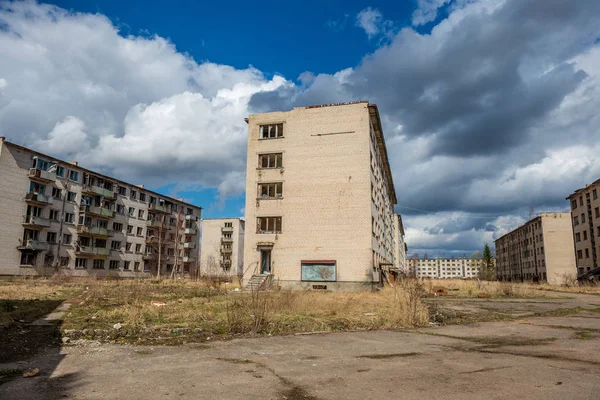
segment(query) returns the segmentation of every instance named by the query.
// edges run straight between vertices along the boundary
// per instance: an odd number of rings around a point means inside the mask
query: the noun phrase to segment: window
[[[140,244],[136,244],[135,248],[135,252],[138,253],[142,252],[141,251],[142,245]]]
[[[577,233],[576,232],[575,237],[576,242],[580,242],[581,241],[581,237],[580,233]]]
[[[125,209],[124,205],[117,205],[117,206],[116,210],[118,214],[125,215]]]
[[[79,176],[77,171],[70,170],[69,173],[69,180],[73,181],[78,182],[78,176]]]
[[[597,228],[597,234],[600,238],[600,226],[598,227]]]
[[[257,233],[281,233],[282,229],[282,221],[281,217],[257,217]]]
[[[259,184],[259,196],[261,199],[278,198],[282,198],[282,182],[276,183],[263,183]]]
[[[132,199],[136,199],[137,195],[137,192],[135,190],[131,190],[130,193],[130,198]]]
[[[108,221],[104,220],[97,220],[96,226],[100,227],[101,228],[108,229]]]
[[[141,262],[134,262],[134,271],[139,271],[140,263]]]
[[[118,190],[119,195],[126,196],[127,192],[127,191],[126,187],[120,186],[119,185]]]
[[[89,237],[81,236],[78,239],[78,244],[85,247],[90,246],[90,239]]]
[[[123,230],[123,225],[124,224],[120,223],[113,222],[113,231],[117,231],[119,232]]]
[[[61,178],[64,178],[65,176],[65,168],[61,166],[58,166],[56,170],[56,175]]]
[[[124,261],[123,265],[123,269],[125,270],[129,270],[130,268],[130,261]]]
[[[585,251],[585,258],[589,258],[589,249],[586,248]]]
[[[69,257],[67,256],[65,257],[60,257],[59,262],[59,266],[64,267],[68,266],[69,262]]]
[[[577,251],[578,259],[582,259],[583,257],[583,255],[582,250],[579,250]]]
[[[139,219],[143,219],[144,217],[144,210],[140,210],[142,209],[138,210],[138,217]]]
[[[233,223],[231,222],[225,222],[224,226],[230,228],[234,227],[233,226]]]
[[[132,251],[131,250],[132,243],[128,242],[126,244],[126,251],[128,252]]]
[[[46,240],[47,242],[52,244],[57,243],[57,233],[55,232],[47,232],[47,236]]]
[[[110,260],[109,265],[109,269],[118,269],[119,267],[119,261],[117,260]]]
[[[130,217],[134,217],[135,215],[135,208],[131,207],[129,207],[129,215]]]
[[[583,206],[583,197],[579,197],[579,205],[582,206]]]
[[[574,217],[573,218],[573,223],[574,225],[578,225],[579,223],[578,217],[576,216]]]
[[[146,200],[146,194],[144,193],[140,193],[139,199],[140,201],[145,202]]]
[[[57,210],[50,210],[49,215],[49,219],[55,221],[59,221],[60,219],[60,212]]]
[[[143,228],[141,227],[137,227],[137,236],[143,236]]]
[[[87,262],[88,260],[84,258],[76,258],[75,263],[75,268],[87,268]]]
[[[67,196],[67,200],[71,202],[76,202],[76,193],[74,192],[69,191]]]
[[[121,242],[119,241],[113,241],[115,240],[111,241],[111,249],[114,250],[119,250],[121,247]]]
[[[102,259],[94,259],[93,262],[93,269],[104,269],[104,260]]]
[[[596,207],[595,210],[595,216],[596,218],[600,218],[600,207]]]
[[[173,204],[172,207],[172,212],[177,212],[178,208],[177,204]]]
[[[71,244],[72,239],[72,235],[68,234],[63,234],[63,244]]]
[[[581,215],[581,223],[585,223],[585,215],[583,212]]]
[[[52,187],[52,197],[56,199],[61,199],[62,192],[63,191],[58,188],[54,187]]]
[[[282,168],[282,153],[271,153],[269,154],[265,154],[259,155],[259,163],[258,168]]]
[[[572,200],[571,203],[572,209],[576,209],[577,207],[577,202],[576,200]]]
[[[127,225],[127,234],[132,234],[133,232],[133,226],[131,225]]]
[[[269,139],[283,137],[283,123],[279,124],[259,125],[259,135],[260,139]]]
[[[73,224],[74,218],[74,214],[70,213],[66,213],[65,216],[65,222],[71,224]]]
[[[583,231],[583,240],[587,240],[587,231]]]

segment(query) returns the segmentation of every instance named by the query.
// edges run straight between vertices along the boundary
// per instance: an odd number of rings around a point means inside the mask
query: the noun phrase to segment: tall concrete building
[[[497,279],[504,281],[523,281],[527,280],[545,282],[552,284],[562,284],[566,277],[573,278],[576,274],[575,261],[573,251],[573,237],[571,225],[571,215],[567,212],[545,212],[532,219],[521,226],[495,240],[497,265]]]
[[[423,258],[413,257],[408,260],[409,267],[408,267],[410,275],[415,277],[422,278],[451,279],[470,279],[479,277],[479,269],[481,265],[482,259],[478,258],[469,258],[465,256],[463,257],[439,258]]]
[[[575,242],[574,247],[578,276],[582,279],[587,279],[600,278],[600,200],[598,194],[600,191],[600,179],[584,188],[577,190],[567,198],[571,204],[571,214],[573,237]]]
[[[282,287],[336,290],[357,290],[383,282],[382,270],[395,265],[394,226],[393,206],[397,201],[377,106],[366,102],[293,108],[292,111],[250,115],[248,119],[248,144],[246,198],[246,229],[244,253],[244,280],[258,285],[269,279]]]
[[[243,274],[243,265],[245,222],[239,218],[227,218],[223,219],[204,219],[201,223],[201,255],[200,270],[201,274],[206,274],[226,276],[237,276],[241,277]]]
[[[405,241],[405,235],[404,228],[401,215],[394,215],[394,233],[395,237],[394,242],[394,247],[396,251],[395,259],[396,263],[395,267],[397,275],[403,275],[405,276],[409,274],[409,271],[406,257],[408,249],[407,245]]]
[[[157,273],[159,266],[162,273],[168,273],[174,270],[188,274],[195,272],[198,257],[198,228],[201,208],[81,167],[75,162],[70,163],[8,142],[0,136],[0,247],[0,275],[48,275],[59,269],[75,276],[108,275],[132,277]]]

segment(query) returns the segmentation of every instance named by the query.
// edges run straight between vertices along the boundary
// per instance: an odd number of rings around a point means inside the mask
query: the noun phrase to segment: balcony
[[[233,227],[223,227],[222,229],[221,227],[221,232],[224,233],[233,233]]]
[[[84,205],[80,208],[82,212],[87,213],[94,215],[98,217],[109,218],[113,218],[115,213],[113,210],[108,209],[101,207],[94,206],[88,205]]]
[[[196,247],[196,243],[192,242],[186,242],[183,244],[183,248],[190,249],[195,249]]]
[[[37,168],[31,168],[28,175],[30,179],[46,183],[55,181],[57,177],[55,172],[50,172]]]
[[[187,235],[196,235],[197,233],[197,229],[193,228],[185,228],[184,233]]]
[[[105,248],[101,248],[89,246],[77,246],[76,244],[75,249],[75,253],[79,255],[89,255],[107,257],[110,253],[110,249]]]
[[[105,188],[93,185],[83,185],[82,190],[83,193],[102,196],[108,199],[115,199],[115,194],[112,190],[106,189]]]
[[[37,216],[30,215],[26,215],[24,216],[23,217],[23,224],[25,227],[32,228],[42,229],[43,228],[50,227],[51,223],[52,222],[48,219]]]
[[[221,237],[221,243],[231,243],[233,242],[233,238],[227,238],[223,237],[222,239]]]
[[[112,236],[112,233],[107,230],[109,229],[106,228],[94,226],[81,225],[77,225],[77,230],[78,234],[85,235],[96,236],[100,236],[107,237]]]
[[[53,204],[52,203],[52,198],[48,196],[38,193],[33,192],[29,192],[25,194],[24,201],[26,202],[44,206]]]
[[[164,223],[160,221],[154,220],[147,220],[146,222],[146,226],[149,227],[157,227],[155,228],[163,227],[164,229]]]
[[[185,216],[185,220],[188,221],[197,221],[198,219],[198,217],[194,215],[188,215],[190,214],[186,215]]]
[[[195,262],[195,258],[194,257],[184,256],[183,259],[183,263],[191,263]]]
[[[148,261],[154,260],[157,259],[158,255],[157,253],[145,253],[142,258],[143,260]]]
[[[37,240],[30,239],[26,241],[25,242],[25,243],[19,246],[18,245],[18,250],[23,250],[42,251],[47,251],[50,245],[46,242],[42,242]]]
[[[153,203],[149,204],[149,210],[151,211],[163,213],[171,213],[171,209],[165,205],[161,205]]]
[[[231,254],[233,249],[232,248],[228,248],[222,247],[221,249],[221,253],[224,254]]]

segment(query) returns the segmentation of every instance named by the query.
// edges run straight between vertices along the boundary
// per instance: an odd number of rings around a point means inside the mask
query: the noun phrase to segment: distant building
[[[159,268],[162,274],[167,274],[174,270],[186,274],[193,274],[198,260],[198,221],[201,215],[201,208],[81,167],[75,162],[66,162],[6,141],[0,136],[0,261],[0,275],[47,275],[59,270],[74,276],[107,275],[134,277],[156,274]]]
[[[406,257],[408,249],[407,245],[405,241],[405,233],[403,224],[402,219],[400,215],[396,215],[394,219],[394,232],[395,236],[394,241],[394,248],[396,252],[395,258],[396,262],[395,267],[397,275],[408,275],[409,271]]]
[[[584,188],[577,190],[567,198],[571,204],[571,211],[572,229],[574,242],[575,260],[578,275],[580,279],[591,279],[600,277],[600,200],[598,194],[600,191],[600,179],[588,185]]]
[[[408,260],[409,268],[409,274],[414,277],[423,278],[450,279],[468,279],[477,278],[479,273],[479,269],[481,265],[482,259],[478,258],[459,257],[451,258],[420,258],[416,257],[412,257]]]
[[[564,278],[576,276],[576,265],[573,250],[573,235],[571,225],[571,214],[567,212],[549,212],[543,213],[527,222],[523,225],[495,240],[497,264],[497,279],[504,281],[536,281],[557,284],[563,283]]]
[[[396,195],[377,105],[366,102],[333,105],[298,107],[290,111],[250,115],[248,119],[248,136],[246,196],[246,229],[244,253],[244,281],[254,286],[261,286],[266,281],[272,281],[283,287],[300,289],[353,290],[371,287],[384,282],[383,271],[395,267],[394,218]]]
[[[243,276],[243,263],[244,243],[245,225],[244,220],[237,218],[224,218],[222,219],[204,219],[201,223],[201,253],[200,270],[201,274],[239,276]]]

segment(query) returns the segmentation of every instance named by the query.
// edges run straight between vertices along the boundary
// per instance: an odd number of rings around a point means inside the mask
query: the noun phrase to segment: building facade
[[[8,142],[4,138],[0,138],[0,235],[0,275],[49,275],[59,270],[75,276],[108,275],[131,277],[155,274],[159,271],[163,274],[174,272],[188,274],[195,272],[198,258],[198,233],[201,208],[95,172],[81,167],[75,162],[69,163]]]
[[[405,276],[409,274],[409,270],[407,262],[407,255],[408,249],[407,245],[405,241],[405,235],[404,228],[401,216],[397,214],[394,218],[394,231],[395,237],[394,244],[396,252],[395,258],[397,274]]]
[[[450,279],[470,279],[477,278],[479,274],[479,270],[482,260],[479,258],[457,257],[453,258],[420,258],[416,257],[411,257],[408,261],[408,268],[410,276],[421,278]]]
[[[367,102],[356,102],[337,105],[317,106],[295,108],[291,111],[250,115],[248,119],[248,148],[246,194],[246,229],[244,253],[244,282],[259,276],[267,277],[281,287],[336,290],[358,290],[383,282],[382,270],[395,265],[394,226],[393,206],[397,201],[377,107]]]
[[[576,266],[573,251],[573,235],[571,225],[571,214],[567,212],[542,213],[521,226],[495,240],[497,265],[497,279],[503,281],[530,281],[547,282],[551,284],[560,284],[576,275]]]
[[[600,179],[583,188],[576,191],[567,198],[570,201],[572,228],[574,243],[575,261],[576,263],[578,276],[582,279],[591,279],[600,277],[600,203],[599,195],[600,189]]]
[[[236,276],[241,277],[243,274],[243,265],[245,222],[239,218],[231,218],[227,219],[204,219],[201,223],[201,252],[200,274],[223,276]]]

